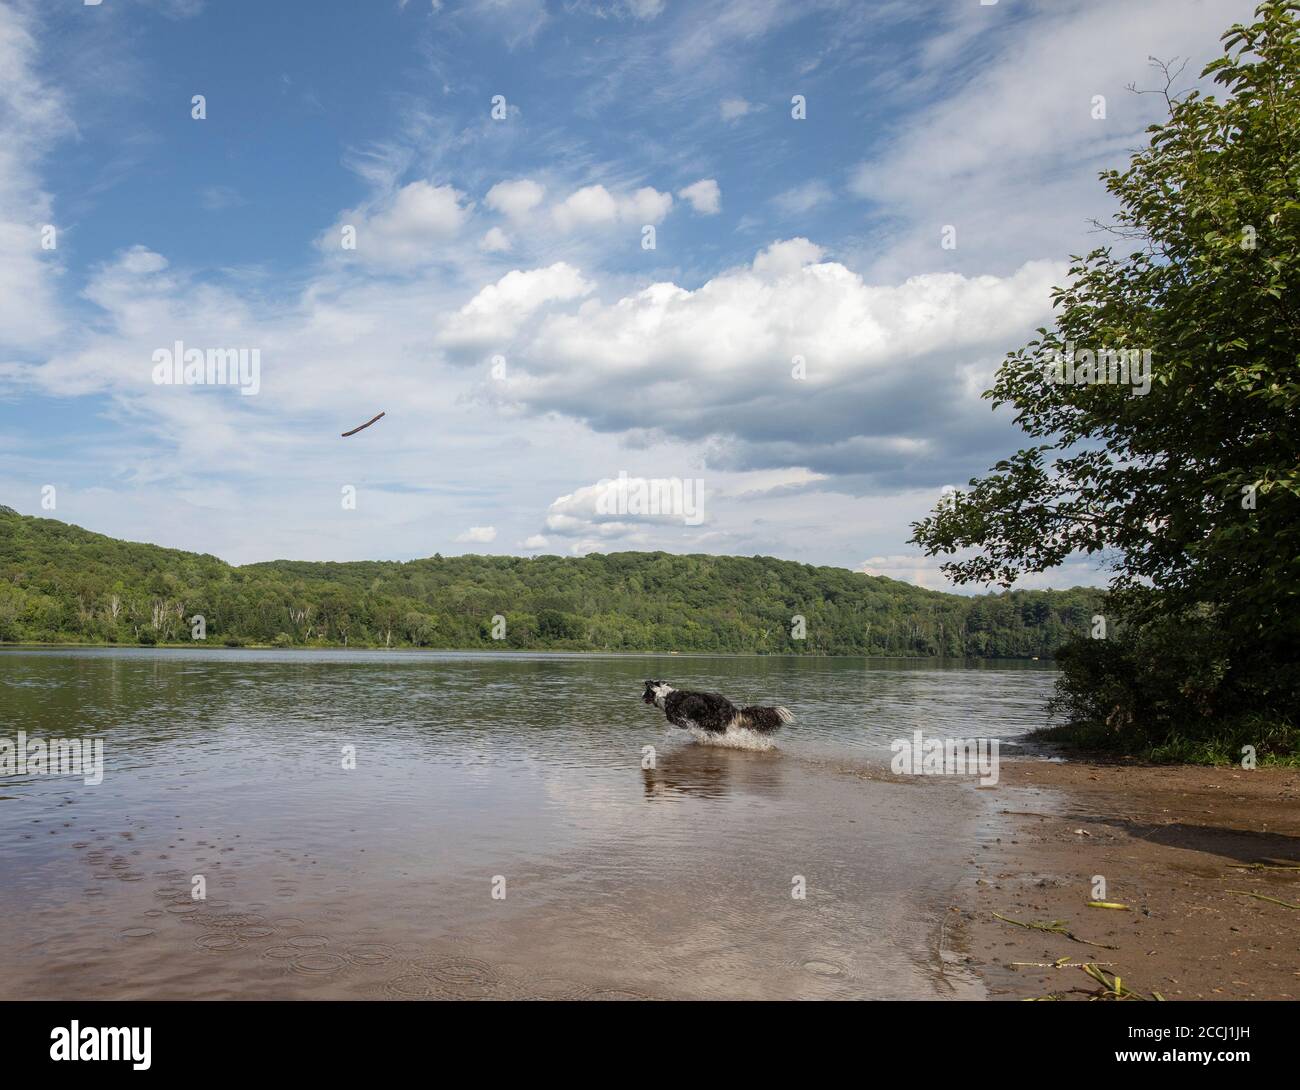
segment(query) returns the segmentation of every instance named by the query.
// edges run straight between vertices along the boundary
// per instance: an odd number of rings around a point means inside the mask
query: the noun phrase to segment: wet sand
[[[812,998],[1087,999],[1098,986],[1074,967],[1050,968],[1060,958],[1098,962],[1137,991],[1171,999],[1293,999],[1300,995],[1300,911],[1228,891],[1241,889],[1300,905],[1300,871],[1244,869],[1259,861],[1300,863],[1300,772],[1150,767],[1005,759],[995,788],[943,777],[899,779],[877,764],[683,744],[641,774],[635,792],[649,809],[633,822],[618,818],[609,800],[580,792],[561,801],[576,814],[607,806],[608,827],[598,843],[529,854],[509,868],[509,897],[493,903],[486,874],[431,874],[367,837],[339,857],[341,845],[283,838],[277,847],[248,843],[260,830],[184,819],[164,830],[156,815],[83,827],[71,797],[19,835],[30,846],[67,841],[80,870],[81,896],[47,898],[39,913],[7,916],[3,998],[745,999]],[[201,864],[213,883],[207,901],[193,902],[179,857]],[[994,913],[1027,923],[1061,920],[1077,936],[1113,950],[998,921]],[[1128,910],[1090,909],[1095,875],[1106,877],[1105,897]],[[702,813],[744,813],[713,828],[681,823]],[[793,874],[806,874],[807,900],[789,898]],[[411,824],[398,809],[389,814],[392,834]],[[791,797],[808,802],[801,816],[787,806]],[[345,813],[338,832],[359,816]]]
[[[972,971],[939,947],[944,919],[985,807],[973,793],[889,781],[867,766],[700,745],[689,740],[661,751],[656,769],[634,772],[612,793],[577,791],[558,802],[577,825],[603,812],[603,834],[592,842],[518,844],[511,864],[481,843],[479,863],[465,867],[419,832],[410,805],[393,805],[384,822],[392,841],[346,834],[362,826],[362,814],[343,811],[324,839],[231,819],[141,812],[107,822],[81,819],[72,796],[20,833],[30,852],[57,850],[70,867],[64,890],[6,916],[1,998],[608,999],[980,998],[984,990]],[[189,886],[194,868],[207,875],[207,900],[193,901]],[[491,882],[498,869],[506,878],[504,899],[494,900]],[[635,800],[636,814],[620,814],[617,797]],[[790,895],[796,877],[806,886],[806,897]]]
[[[1300,774],[1297,770],[1144,766],[1086,761],[1063,763],[1023,759],[1003,762],[996,807],[983,827],[982,848],[969,856],[973,869],[947,933],[967,965],[975,969],[995,1000],[1055,996],[1084,1000],[1100,986],[1075,968],[1054,969],[1016,963],[1051,963],[1061,958],[1106,963],[1128,987],[1147,995],[1156,990],[1167,1000],[1228,999],[1288,1000],[1300,997],[1300,911],[1230,891],[1247,891],[1300,905],[1300,871],[1241,869],[1259,861],[1300,863]],[[1061,935],[1025,929],[996,920],[994,912],[1024,922],[1063,921],[1078,937],[1117,948],[1112,950],[1085,945]],[[1129,911],[1087,907],[1095,874],[1106,878],[1106,900],[1130,905]]]

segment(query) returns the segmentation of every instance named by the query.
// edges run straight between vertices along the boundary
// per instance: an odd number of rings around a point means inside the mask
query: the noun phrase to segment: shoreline
[[[764,659],[810,659],[918,662],[923,663],[1022,663],[1039,662],[1051,665],[1056,661],[1049,657],[996,657],[835,654],[804,653],[798,654],[694,650],[690,651],[641,650],[633,651],[610,651],[586,649],[461,647],[382,647],[376,646],[243,644],[236,646],[200,641],[181,643],[138,644],[62,642],[56,643],[0,642],[0,652],[8,650],[88,650],[153,651],[163,650],[311,652],[369,652],[390,654],[476,654],[497,655],[520,654],[580,657],[631,658],[649,657]]]
[[[1104,989],[1077,966],[1092,961],[1146,998],[1292,1000],[1300,996],[1300,909],[1286,906],[1300,904],[1300,869],[1256,869],[1253,864],[1300,866],[1300,770],[1283,767],[1170,766],[1079,760],[1062,763],[1029,757],[1004,760],[996,796],[978,836],[946,934],[966,965],[983,980],[990,1000],[1089,999]],[[999,920],[994,913],[1025,924],[1062,922],[1063,928],[1083,940]],[[1121,909],[1088,907],[1094,899],[1128,906]],[[1098,875],[1106,881],[1103,896],[1094,884]]]

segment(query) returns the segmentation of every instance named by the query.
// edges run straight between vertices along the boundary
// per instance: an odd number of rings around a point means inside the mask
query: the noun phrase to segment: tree
[[[1027,617],[1018,593],[990,596],[984,603],[842,569],[810,566],[773,559],[644,553],[536,558],[458,556],[404,562],[275,562],[232,568],[215,558],[112,539],[57,522],[0,511],[0,642],[29,640],[134,642],[142,635],[161,643],[191,643],[188,617],[203,614],[211,647],[231,639],[241,644],[531,648],[726,651],[807,654],[920,653],[1051,655],[1059,645],[1067,614],[1096,612],[1097,592],[1052,592],[1043,596],[1050,606]],[[977,607],[988,615],[980,634],[968,630],[967,616]],[[808,621],[807,639],[793,639],[790,622],[797,613]],[[508,620],[505,643],[493,639],[493,617],[500,612]]]
[[[1119,240],[1072,261],[1067,285],[1054,290],[1055,326],[1007,357],[985,397],[1014,408],[1016,421],[1034,442],[954,494],[913,527],[913,539],[931,555],[979,550],[942,565],[955,580],[1011,584],[1021,574],[1052,568],[1074,554],[1108,553],[1113,569],[1112,604],[1135,628],[1196,613],[1230,655],[1224,683],[1259,706],[1282,707],[1296,698],[1297,596],[1300,584],[1300,58],[1298,4],[1276,0],[1258,6],[1253,25],[1234,25],[1223,35],[1224,53],[1201,73],[1225,90],[1224,97],[1171,89],[1178,73],[1161,64],[1168,115],[1125,169],[1100,175],[1120,208],[1108,230]],[[1149,391],[1142,375],[1150,360]]]

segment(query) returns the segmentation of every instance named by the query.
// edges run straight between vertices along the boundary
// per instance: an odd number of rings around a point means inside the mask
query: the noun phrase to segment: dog
[[[642,699],[644,703],[657,706],[665,711],[668,722],[674,726],[686,729],[696,729],[719,734],[731,729],[747,728],[762,733],[773,733],[783,725],[794,721],[794,715],[784,707],[751,706],[739,708],[721,694],[678,690],[664,682],[646,680]]]

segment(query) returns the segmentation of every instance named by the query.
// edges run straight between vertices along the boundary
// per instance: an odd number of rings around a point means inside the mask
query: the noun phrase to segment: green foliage
[[[1075,639],[1063,646],[1056,657],[1060,672],[1051,712],[1065,723],[1041,732],[1042,737],[1092,749],[1117,750],[1159,760],[1191,760],[1203,763],[1240,763],[1245,745],[1254,748],[1257,759],[1300,764],[1300,736],[1290,699],[1296,688],[1295,664],[1234,660],[1222,635],[1225,626],[1213,607],[1204,605],[1179,616],[1161,616],[1123,629],[1112,639]]]
[[[1224,36],[1225,53],[1203,72],[1226,92],[1225,97],[1163,90],[1169,113],[1124,170],[1101,175],[1120,208],[1111,232],[1121,241],[1073,259],[1068,285],[1055,291],[1055,326],[1007,357],[986,397],[1015,409],[1017,422],[1033,441],[914,526],[914,539],[932,555],[979,550],[943,565],[956,580],[1012,584],[1021,573],[1048,570],[1075,553],[1108,554],[1115,570],[1110,608],[1132,622],[1127,643],[1071,651],[1063,680],[1066,709],[1076,722],[1099,728],[1118,714],[1141,719],[1140,738],[1209,730],[1231,693],[1236,711],[1291,731],[1300,694],[1296,649],[1300,646],[1300,289],[1300,23],[1295,2],[1268,2],[1258,8],[1254,25],[1232,27]],[[1075,385],[1051,381],[1052,362],[1071,349],[1151,349],[1153,385],[1144,396],[1126,384]],[[1205,636],[1182,649],[1175,634],[1184,623]]]
[[[531,558],[467,556],[398,562],[315,563],[284,561],[232,567],[217,558],[111,539],[63,523],[0,512],[0,640],[41,642],[190,643],[190,617],[205,616],[208,646],[335,646],[652,651],[1049,658],[1071,634],[1085,631],[1100,599],[1097,591],[1018,592],[972,597],[933,592],[886,578],[774,559],[643,553]],[[792,637],[794,615],[806,617],[807,639]],[[495,615],[506,617],[505,640],[491,638]]]

